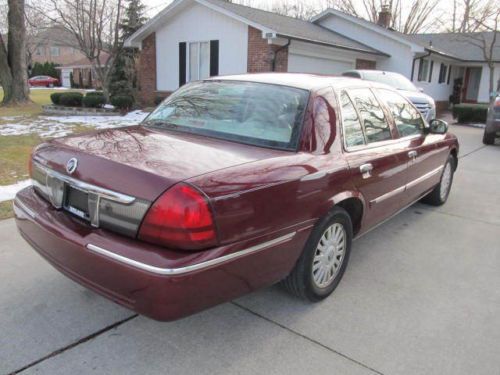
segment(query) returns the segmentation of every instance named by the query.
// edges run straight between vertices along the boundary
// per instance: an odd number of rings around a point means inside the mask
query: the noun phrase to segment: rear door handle
[[[408,153],[408,157],[412,159],[415,159],[416,158],[418,154],[417,151],[411,150],[413,151],[409,151]]]
[[[364,164],[359,167],[363,177],[364,179],[371,177],[371,173],[373,169],[373,165],[370,163],[366,163],[368,164]]]

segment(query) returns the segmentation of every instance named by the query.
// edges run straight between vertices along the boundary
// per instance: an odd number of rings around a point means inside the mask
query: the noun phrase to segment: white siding
[[[446,64],[449,70],[450,64],[453,65],[453,62],[441,60],[432,55],[426,58],[429,62],[429,70],[430,68],[431,61],[433,61],[432,78],[430,83],[428,79],[428,75],[424,81],[418,81],[418,75],[420,60],[415,61],[415,66],[413,82],[417,87],[422,88],[424,92],[434,98],[435,101],[448,101],[453,89],[453,81],[456,77],[457,69],[452,67],[452,73],[449,84],[447,83],[448,71],[447,72],[445,83],[439,83],[439,78],[440,66],[442,62]]]
[[[489,79],[490,73],[489,69],[486,64],[482,64],[482,72],[479,90],[478,102],[489,102]],[[497,83],[500,78],[500,63],[496,63],[494,71],[494,81],[493,90],[496,91],[497,87]]]
[[[345,36],[353,39],[373,48],[390,55],[392,57],[380,59],[377,63],[377,69],[397,72],[410,78],[413,58],[413,52],[409,46],[400,42],[379,34],[373,31],[349,21],[343,19],[335,15],[331,15],[318,23],[323,26]]]
[[[157,71],[157,89],[161,91],[172,91],[177,89],[179,85],[179,42],[200,41],[219,40],[219,75],[247,73],[247,61],[248,27],[244,24],[212,10],[202,5],[196,4],[178,13],[162,27],[156,31]]]

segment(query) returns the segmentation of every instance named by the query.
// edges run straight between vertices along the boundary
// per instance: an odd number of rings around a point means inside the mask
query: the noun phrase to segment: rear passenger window
[[[392,139],[390,128],[383,111],[378,101],[370,89],[354,89],[349,91],[349,95],[353,100],[360,114],[366,137],[368,143],[383,141]]]
[[[401,137],[409,136],[423,133],[424,126],[424,122],[418,110],[411,104],[404,97],[397,93],[389,90],[380,89],[381,97],[386,103],[394,119],[396,126]]]
[[[355,109],[352,103],[347,94],[343,92],[340,97],[341,105],[341,111],[343,130],[344,138],[346,147],[350,147],[362,145],[365,143],[364,136],[359,118]]]

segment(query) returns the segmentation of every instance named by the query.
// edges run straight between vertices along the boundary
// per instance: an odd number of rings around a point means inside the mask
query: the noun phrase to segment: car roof
[[[362,75],[366,73],[371,74],[396,75],[405,77],[401,74],[396,72],[379,70],[375,70],[367,69],[364,70],[358,69],[355,70],[351,70],[343,72],[342,74],[348,73],[352,73],[354,72],[359,73]]]
[[[351,87],[373,87],[390,88],[390,86],[375,82],[369,81],[365,81],[355,78],[340,76],[335,76],[315,74],[297,73],[257,73],[253,74],[247,74],[212,77],[204,81],[238,81],[264,83],[280,85],[308,90],[315,90],[329,86],[331,86],[335,89]]]

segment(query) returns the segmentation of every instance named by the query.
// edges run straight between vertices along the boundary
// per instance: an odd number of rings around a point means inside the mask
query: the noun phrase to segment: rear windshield
[[[290,150],[296,150],[302,121],[309,94],[307,90],[262,83],[231,81],[201,81],[185,85],[161,104],[158,108],[145,119],[143,125],[169,130],[186,132],[259,146]]]
[[[363,77],[367,80],[386,84],[399,90],[412,91],[418,91],[411,81],[410,81],[405,77],[398,74],[394,74],[383,72],[385,73],[375,72],[365,72]]]

